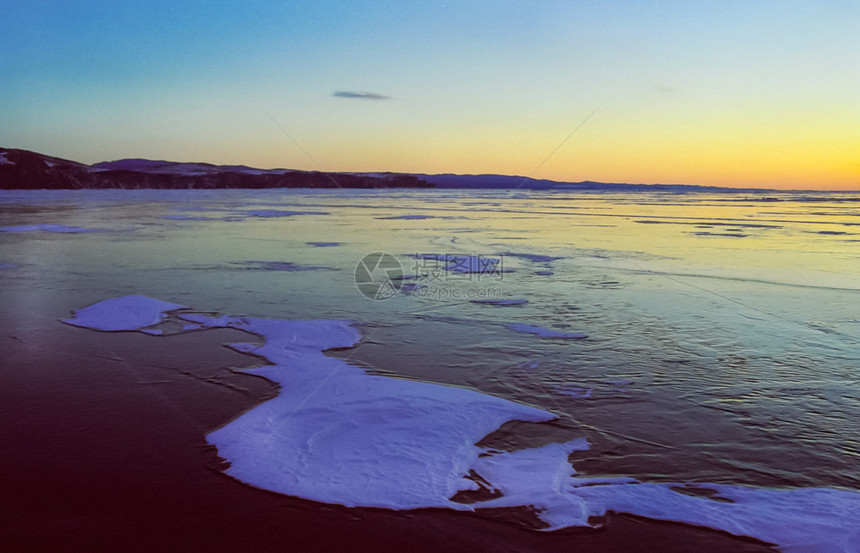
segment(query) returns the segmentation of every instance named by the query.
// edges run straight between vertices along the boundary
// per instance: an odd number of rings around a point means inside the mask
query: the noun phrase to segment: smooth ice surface
[[[33,232],[40,231],[58,233],[81,233],[100,232],[104,229],[96,229],[55,224],[37,224],[35,225],[20,225],[0,227],[0,232],[13,233]]]
[[[504,326],[509,329],[518,332],[535,334],[544,338],[556,338],[579,339],[586,338],[587,334],[577,332],[573,333],[554,330],[543,327],[536,326],[519,323],[506,323]]]
[[[9,269],[17,267],[17,265],[11,264],[6,264],[0,263],[0,269]]]
[[[376,217],[376,219],[387,220],[417,220],[434,218],[434,216],[426,215],[400,215],[398,216],[394,216]]]
[[[774,543],[789,553],[859,553],[860,547],[860,492],[838,489],[814,488],[774,489],[700,483],[647,483],[628,478],[578,478],[568,459],[571,453],[589,448],[582,438],[535,448],[509,452],[475,447],[479,440],[510,420],[539,422],[554,419],[550,412],[462,388],[373,375],[344,361],[324,355],[325,349],[353,346],[362,336],[348,321],[289,321],[230,316],[213,317],[182,311],[188,329],[235,328],[264,337],[264,345],[241,343],[231,345],[236,351],[261,356],[273,364],[246,371],[281,384],[280,394],[206,436],[229,463],[228,474],[257,487],[328,503],[401,509],[436,507],[467,509],[531,505],[550,530],[589,524],[589,518],[612,511],[705,526]],[[167,312],[184,306],[141,296],[128,296],[106,300],[76,311],[74,318],[64,322],[101,330],[142,330],[162,319]],[[449,500],[459,490],[476,490],[480,485],[465,477],[472,470],[499,496],[469,506]]]
[[[159,300],[140,295],[131,295],[122,297],[107,299],[87,307],[74,311],[74,317],[62,321],[68,324],[98,330],[111,331],[140,330],[160,322],[166,317],[166,312],[187,307],[182,305]],[[148,331],[153,334],[159,331]]]

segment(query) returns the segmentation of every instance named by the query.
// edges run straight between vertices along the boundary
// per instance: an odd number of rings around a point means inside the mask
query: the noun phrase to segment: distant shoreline
[[[737,188],[683,184],[647,184],[609,183],[593,181],[563,182],[519,176],[487,174],[476,175],[370,172],[336,172],[254,168],[242,165],[217,165],[206,163],[135,159],[126,159],[89,165],[22,149],[0,148],[0,189],[11,190],[138,189],[255,189],[288,188],[333,189],[429,188],[450,189],[622,192],[708,193],[723,194],[762,194],[768,196],[752,198],[757,201],[780,201],[779,194],[852,193],[847,190],[782,190],[763,188]]]

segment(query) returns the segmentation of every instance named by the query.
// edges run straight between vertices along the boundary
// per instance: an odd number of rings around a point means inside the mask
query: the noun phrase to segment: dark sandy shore
[[[220,472],[218,455],[206,444],[203,435],[278,391],[269,381],[231,371],[229,367],[247,367],[255,360],[220,346],[227,341],[247,341],[248,335],[230,329],[156,338],[133,333],[99,333],[67,326],[48,317],[17,313],[7,306],[0,315],[1,368],[0,377],[0,551],[49,551],[364,552],[482,551],[505,552],[740,552],[773,551],[765,545],[711,530],[620,515],[609,515],[603,530],[575,529],[548,533],[529,530],[512,522],[520,513],[463,513],[436,509],[402,512],[373,509],[347,509],[279,495],[241,484]]]

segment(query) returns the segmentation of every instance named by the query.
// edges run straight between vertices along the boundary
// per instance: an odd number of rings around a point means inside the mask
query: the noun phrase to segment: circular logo
[[[390,298],[398,293],[402,285],[403,270],[399,261],[391,254],[384,252],[372,252],[362,257],[356,265],[354,276],[356,287],[366,297],[373,300],[382,300]]]

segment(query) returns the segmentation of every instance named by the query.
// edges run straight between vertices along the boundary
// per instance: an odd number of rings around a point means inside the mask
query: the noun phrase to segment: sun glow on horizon
[[[9,54],[0,61],[0,144],[89,163],[132,157],[315,170],[521,175],[554,180],[684,184],[793,189],[860,189],[860,73],[852,69],[860,62],[860,6],[847,2],[783,2],[695,4],[671,1],[646,6],[631,0],[593,4],[580,2],[416,4],[364,0],[345,6],[331,1],[299,6],[261,0],[240,8],[219,1],[207,7],[154,5],[120,7],[103,1],[75,7],[60,2],[7,4],[0,30],[0,46]],[[569,136],[594,109],[594,116]]]

